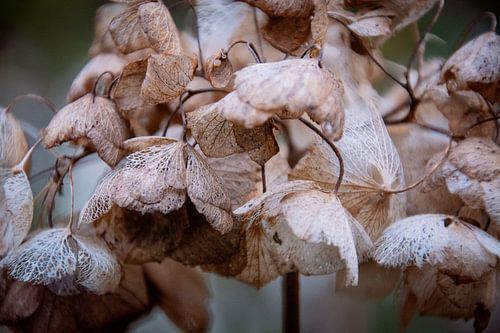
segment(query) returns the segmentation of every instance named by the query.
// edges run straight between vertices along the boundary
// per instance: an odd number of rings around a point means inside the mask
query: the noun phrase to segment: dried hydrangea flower
[[[0,107],[0,167],[5,168],[12,167],[19,163],[28,151],[28,144],[26,138],[20,125],[16,118],[5,108]]]
[[[220,49],[218,52],[207,59],[204,64],[204,68],[205,74],[208,79],[214,88],[223,88],[227,86],[230,82],[233,73],[233,69],[227,53]]]

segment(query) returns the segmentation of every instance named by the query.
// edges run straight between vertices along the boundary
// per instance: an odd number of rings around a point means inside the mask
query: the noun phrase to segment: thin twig
[[[226,53],[228,56],[233,47],[239,44],[244,44],[246,45],[248,50],[252,55],[257,63],[262,63],[261,57],[259,55],[253,43],[242,40],[239,40],[230,45],[230,46],[226,52]]]
[[[337,181],[335,185],[334,192],[336,194],[337,194],[341,185],[343,179],[344,171],[344,163],[340,152],[334,144],[323,134],[321,130],[320,130],[313,124],[307,120],[303,118],[299,118],[300,121],[312,130],[319,136],[330,146],[334,153],[337,157],[339,162],[339,173]]]
[[[264,62],[266,61],[263,46],[261,32],[260,32],[258,19],[257,14],[257,8],[255,7],[253,7],[253,18],[254,24],[256,31],[257,38],[257,42],[259,49],[260,55],[261,55]]]
[[[265,169],[265,164],[261,165],[261,176],[262,180],[263,192],[264,194],[267,190],[267,185]]]
[[[68,227],[70,234],[72,231],[73,222],[74,208],[74,191],[73,172],[73,166],[74,162],[72,160],[69,166],[69,171],[70,193],[70,214]]]
[[[487,11],[476,16],[468,25],[466,29],[462,32],[460,36],[455,43],[452,49],[453,51],[454,52],[460,48],[464,43],[467,37],[478,23],[485,18],[488,18],[490,21],[490,26],[489,31],[493,32],[496,31],[497,23],[496,15],[491,12]]]
[[[5,113],[9,112],[12,107],[19,101],[25,99],[33,99],[37,101],[41,102],[49,108],[54,114],[57,113],[57,109],[53,103],[48,99],[42,96],[34,94],[25,94],[27,95],[23,95],[15,97],[9,104],[5,109]]]
[[[12,168],[12,172],[15,174],[22,172],[26,173],[26,169],[29,159],[31,156],[34,150],[40,143],[42,139],[40,138],[32,145],[23,158],[17,165]]]

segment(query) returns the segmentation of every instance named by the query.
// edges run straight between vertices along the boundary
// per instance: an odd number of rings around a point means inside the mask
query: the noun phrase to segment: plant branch
[[[476,25],[482,20],[486,18],[490,19],[490,24],[489,31],[493,32],[496,31],[497,23],[496,15],[491,12],[487,11],[480,14],[473,19],[468,25],[466,29],[462,32],[460,36],[455,43],[453,47],[453,52],[454,52],[460,48],[464,43],[467,37],[471,32]]]
[[[300,291],[299,276],[298,272],[290,272],[285,274],[283,278],[282,288],[283,298],[283,333],[296,333],[300,332]]]
[[[248,50],[252,55],[257,63],[262,63],[261,57],[260,57],[258,52],[253,44],[253,43],[242,40],[240,40],[235,42],[231,45],[230,46],[226,52],[226,53],[228,56],[233,47],[239,44],[245,44]]]
[[[5,109],[6,113],[10,111],[13,106],[19,101],[25,99],[32,99],[37,101],[40,102],[48,107],[54,114],[57,113],[57,109],[53,103],[48,99],[42,96],[34,94],[25,94],[27,95],[23,95],[15,97]]]

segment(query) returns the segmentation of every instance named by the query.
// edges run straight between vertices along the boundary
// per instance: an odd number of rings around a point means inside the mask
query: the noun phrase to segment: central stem
[[[283,304],[283,333],[296,333],[300,332],[300,321],[299,280],[299,274],[296,272],[291,272],[286,274],[283,278],[282,286]]]

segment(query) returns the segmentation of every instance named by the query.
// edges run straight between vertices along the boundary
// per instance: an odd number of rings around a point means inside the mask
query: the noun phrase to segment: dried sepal
[[[185,89],[188,84],[193,78],[197,63],[197,59],[187,55],[167,55],[153,54],[148,59],[148,64],[145,78],[141,88],[141,95],[146,103],[153,104],[165,103],[179,96]]]
[[[115,44],[119,51],[126,54],[139,50],[147,48],[150,46],[148,39],[142,28],[138,13],[139,8],[141,4],[137,3],[138,4],[132,4],[125,9],[122,13],[112,19],[109,25],[109,30]]]
[[[124,114],[131,112],[141,107],[146,106],[141,95],[141,87],[146,75],[148,60],[146,58],[132,62],[131,62],[124,66],[120,76],[113,90],[113,98],[119,110]]]
[[[392,267],[403,267],[416,266],[420,268],[427,264],[435,266],[441,269],[474,277],[478,277],[495,266],[500,254],[500,242],[480,229],[464,222],[453,216],[438,214],[422,214],[406,218],[395,223],[387,228],[375,244],[374,258],[381,265]]]
[[[33,215],[33,196],[27,175],[23,171],[14,173],[9,169],[0,169],[0,257],[3,257],[20,245],[27,235],[31,226]]]
[[[129,135],[128,127],[117,111],[115,103],[111,100],[90,93],[67,105],[56,114],[43,132],[43,143],[48,149],[68,141],[75,141],[88,148],[95,149],[100,157],[107,163],[112,166],[116,164],[121,157],[121,151],[123,142]]]
[[[71,234],[67,228],[46,230],[36,235],[10,253],[6,258],[4,263],[12,277],[21,281],[50,286],[60,283],[67,283],[66,279],[70,279],[75,284],[79,285],[96,294],[103,294],[114,290],[120,282],[121,272],[120,266],[103,243],[95,239]]]
[[[133,321],[149,312],[153,306],[153,295],[150,295],[142,266],[125,265],[123,277],[118,287],[111,293],[103,295],[97,295],[90,293],[82,293],[78,295],[60,296],[55,294],[43,286],[34,285],[13,280],[9,280],[6,292],[7,296],[3,297],[5,293],[0,294],[0,322],[7,325],[13,329],[20,329],[38,333],[42,333],[48,331],[57,333],[70,332],[99,331],[122,331]],[[23,305],[14,306],[13,301],[23,300]],[[28,294],[30,298],[22,297]]]
[[[69,90],[67,97],[67,101],[70,103],[80,98],[88,93],[92,92],[93,88],[96,83],[96,79],[105,72],[109,72],[112,76],[118,76],[121,72],[126,63],[125,59],[118,55],[111,53],[101,53],[92,58],[81,70],[73,81]]]
[[[194,111],[187,113],[188,126],[204,154],[210,157],[223,157],[237,153],[246,153],[258,164],[262,165],[274,155],[278,152],[278,146],[274,137],[271,124],[267,123],[261,126],[250,129],[232,123],[225,119],[223,115],[225,104],[213,103],[199,108]]]
[[[160,263],[150,263],[144,266],[145,275],[147,279],[151,284],[159,300],[159,305],[168,317],[184,332],[205,332],[208,328],[210,315],[208,307],[209,297],[209,291],[199,270],[187,267],[170,259],[167,259]]]
[[[20,125],[16,118],[4,108],[0,107],[0,167],[5,168],[14,166],[22,160],[28,150],[28,144],[26,138]]]
[[[94,20],[94,35],[92,43],[88,53],[92,58],[102,53],[119,53],[110,33],[109,28],[110,23],[113,19],[124,11],[126,7],[124,5],[116,3],[108,3],[99,7],[96,12]]]
[[[219,50],[218,52],[207,59],[204,64],[204,70],[207,78],[214,88],[223,88],[227,86],[230,82],[233,72],[232,64],[229,59],[227,54],[223,50]]]
[[[183,206],[187,195],[192,199],[199,213],[205,214],[209,223],[222,234],[232,228],[232,220],[230,212],[230,201],[223,189],[219,179],[202,158],[192,147],[184,142],[174,142],[167,144],[151,146],[131,154],[122,160],[115,169],[110,171],[101,182],[93,195],[85,205],[80,216],[80,223],[90,223],[109,211],[113,205],[145,213],[161,212],[165,214],[177,210]]]
[[[342,104],[343,88],[342,83],[338,80],[327,70],[319,67],[317,60],[313,59],[293,59],[270,63],[251,65],[235,73],[235,88],[240,100],[258,111],[257,116],[264,112],[269,114],[268,118],[275,114],[282,113],[285,118],[297,118],[305,111],[313,120],[321,125],[325,134],[333,140],[338,140],[342,135],[344,120]],[[240,111],[233,116],[228,111],[226,117],[237,120],[241,118],[236,116]],[[232,95],[228,94],[221,102]],[[255,116],[247,113],[247,117]]]
[[[345,171],[342,184],[339,189],[338,196],[342,204],[364,227],[372,239],[376,239],[385,227],[405,215],[406,198],[404,193],[392,193],[388,191],[397,190],[404,185],[404,177],[402,167],[398,153],[391,140],[380,116],[375,113],[363,116],[362,110],[351,111],[347,118],[343,138],[336,143],[343,159]],[[324,141],[316,141],[310,148],[308,153],[302,158],[289,175],[291,180],[313,180],[324,189],[333,191],[339,174],[339,166],[338,159],[330,147]]]
[[[493,32],[487,32],[473,39],[463,46],[450,57],[444,65],[441,72],[441,80],[446,82],[449,91],[470,89],[478,92],[488,100],[492,102],[498,101],[500,77],[500,36]]]
[[[138,12],[142,28],[152,49],[159,53],[178,55],[182,55],[182,49],[178,35],[177,28],[173,20],[169,11],[162,1],[157,2],[150,2],[144,3],[139,7]]]
[[[445,183],[451,193],[457,194],[466,204],[474,208],[479,208],[484,209],[495,223],[500,223],[500,206],[499,202],[500,180],[500,148],[494,142],[489,139],[475,137],[471,137],[460,142],[453,147],[441,167],[427,179],[425,184],[426,188],[431,189],[437,186]],[[428,162],[433,163],[436,158]]]

